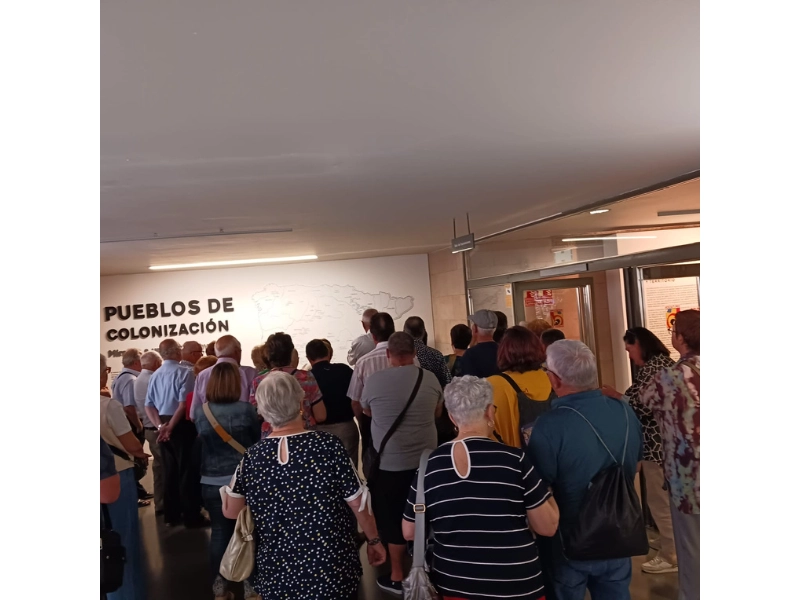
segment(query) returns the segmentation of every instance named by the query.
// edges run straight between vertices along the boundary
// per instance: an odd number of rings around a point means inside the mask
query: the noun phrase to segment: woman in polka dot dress
[[[269,374],[259,386],[256,396],[259,413],[273,426],[271,434],[250,448],[237,469],[230,487],[224,487],[223,513],[233,519],[247,503],[254,517],[257,548],[255,570],[250,580],[264,600],[309,598],[342,600],[355,597],[362,572],[352,521],[352,513],[368,538],[368,560],[373,566],[383,563],[386,557],[369,505],[369,492],[359,477],[340,440],[324,431],[305,431],[301,408],[303,392],[295,377],[276,370]]]

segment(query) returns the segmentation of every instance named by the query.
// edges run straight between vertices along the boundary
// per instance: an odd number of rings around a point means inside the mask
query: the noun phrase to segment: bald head
[[[370,324],[371,320],[374,315],[378,314],[378,310],[373,308],[369,308],[364,311],[362,315],[362,325],[365,331],[365,332],[369,332],[370,328]]]
[[[226,357],[235,359],[239,363],[241,363],[241,359],[242,351],[240,342],[233,335],[226,335],[219,338],[215,343],[215,351],[218,358]]]
[[[174,339],[169,338],[161,342],[158,349],[159,353],[164,360],[180,360],[181,354],[181,345]]]
[[[203,351],[201,345],[195,341],[188,341],[183,344],[181,359],[185,361],[190,362],[193,366],[203,355]]]

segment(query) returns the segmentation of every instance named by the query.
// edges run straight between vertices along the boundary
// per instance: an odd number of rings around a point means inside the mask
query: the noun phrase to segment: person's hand
[[[606,396],[619,400],[624,396],[612,387],[607,385],[603,385],[601,389],[602,393]]]
[[[142,460],[146,465],[151,455],[146,453],[143,450],[142,452],[135,454],[134,453],[134,457]]]
[[[386,549],[382,543],[379,543],[375,545],[368,545],[367,548],[368,561],[371,566],[377,566],[383,564],[386,560]]]
[[[163,425],[158,431],[158,435],[157,442],[164,442],[169,441],[171,430],[170,425]]]

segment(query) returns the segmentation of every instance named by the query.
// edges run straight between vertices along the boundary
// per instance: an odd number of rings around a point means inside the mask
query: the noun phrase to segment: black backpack
[[[120,534],[111,529],[111,519],[107,506],[103,504],[100,535],[100,586],[102,595],[117,591],[122,585],[123,581],[124,567],[126,560],[126,549],[122,546]]]
[[[599,472],[591,481],[582,500],[577,522],[571,526],[559,529],[565,557],[571,560],[607,560],[648,554],[649,546],[642,509],[631,478],[624,473],[624,462],[628,444],[629,424],[628,410],[623,405],[626,421],[626,434],[622,460],[618,462],[595,428],[579,411],[567,406],[558,406],[576,412],[590,427],[614,461],[614,465]]]
[[[537,401],[530,398],[523,392],[512,378],[503,372],[499,375],[504,378],[511,386],[516,393],[519,412],[520,434],[521,448],[526,448],[529,442],[532,429],[536,420],[543,414],[551,409],[551,403],[555,395],[552,391],[549,398],[545,401]]]

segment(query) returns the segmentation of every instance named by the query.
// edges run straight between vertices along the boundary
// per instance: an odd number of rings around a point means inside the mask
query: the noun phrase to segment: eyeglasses
[[[561,379],[560,375],[559,375],[553,370],[549,368],[545,365],[542,365],[542,370],[546,373],[550,373],[556,377],[560,379]]]

